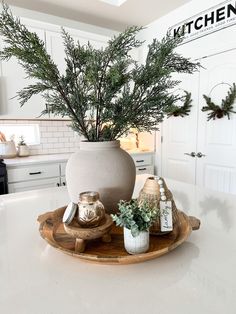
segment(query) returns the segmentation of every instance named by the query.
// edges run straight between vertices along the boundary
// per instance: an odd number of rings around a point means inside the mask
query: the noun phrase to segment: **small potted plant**
[[[157,218],[159,214],[158,208],[150,208],[146,202],[139,203],[136,199],[132,199],[132,200],[128,202],[124,201],[120,201],[118,205],[119,211],[118,215],[111,215],[117,226],[121,226],[124,227],[124,243],[126,251],[130,254],[138,254],[147,252],[149,248],[149,229],[153,223]]]
[[[26,144],[23,136],[20,136],[20,140],[18,144],[18,156],[21,157],[26,157],[30,155],[29,148]]]

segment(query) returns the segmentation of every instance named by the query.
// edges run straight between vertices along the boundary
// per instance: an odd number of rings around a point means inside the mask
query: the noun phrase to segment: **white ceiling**
[[[20,0],[6,0],[7,3],[13,5],[41,12],[59,16],[70,19],[99,26],[121,31],[127,27],[133,25],[144,26],[148,24],[178,7],[191,0],[128,0],[119,6],[112,5],[100,0]]]

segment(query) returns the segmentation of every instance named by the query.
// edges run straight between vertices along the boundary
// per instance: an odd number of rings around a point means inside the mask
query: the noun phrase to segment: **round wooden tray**
[[[52,212],[45,213],[37,218],[40,224],[39,230],[42,237],[44,239],[53,247],[71,255],[87,261],[106,264],[128,264],[141,262],[153,259],[165,254],[174,249],[184,242],[189,236],[192,231],[200,228],[200,222],[197,218],[188,216],[182,212],[178,210],[178,224],[175,224],[172,232],[161,236],[150,236],[150,247],[148,252],[146,253],[135,255],[130,255],[124,250],[123,229],[113,225],[111,232],[111,242],[109,243],[104,242],[99,239],[89,241],[86,246],[86,250],[82,253],[80,253],[75,250],[76,240],[75,238],[66,233],[62,220],[63,215],[66,207],[62,207]]]

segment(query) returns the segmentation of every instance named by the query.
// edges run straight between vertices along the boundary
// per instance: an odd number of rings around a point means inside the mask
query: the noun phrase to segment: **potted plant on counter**
[[[36,34],[31,32],[16,18],[12,14],[7,5],[3,5],[3,10],[0,16],[0,33],[6,45],[2,50],[0,56],[3,61],[15,56],[24,69],[28,77],[34,79],[33,83],[18,92],[19,103],[23,106],[33,95],[42,94],[45,100],[46,107],[42,114],[53,114],[63,116],[68,116],[71,120],[71,127],[84,138],[77,153],[73,154],[69,160],[66,169],[67,185],[71,200],[76,204],[79,199],[79,193],[88,190],[98,191],[101,196],[101,200],[108,211],[116,210],[117,203],[121,199],[129,200],[131,198],[135,181],[135,166],[131,157],[121,149],[118,139],[128,132],[130,128],[135,128],[139,131],[146,131],[150,132],[157,129],[157,124],[162,121],[166,109],[177,99],[170,90],[180,82],[171,78],[172,73],[192,73],[198,69],[198,64],[176,53],[175,49],[183,39],[179,37],[173,38],[168,34],[160,41],[154,39],[149,46],[145,64],[140,64],[131,58],[130,51],[141,46],[143,42],[135,38],[142,28],[134,26],[129,28],[110,40],[105,48],[95,50],[90,43],[83,45],[76,41],[63,29],[62,34],[64,40],[66,69],[64,73],[60,73],[57,66],[47,51],[44,43]]]
[[[120,201],[118,205],[119,213],[115,215],[111,215],[117,226],[124,227],[124,243],[126,251],[130,254],[138,254],[147,252],[149,248],[149,229],[154,222],[157,218],[159,214],[158,208],[151,207],[145,202],[139,202],[135,199],[128,202],[124,201]]]
[[[18,156],[21,157],[26,157],[30,155],[29,147],[27,145],[24,139],[24,136],[20,136],[19,141],[17,147],[18,145]]]

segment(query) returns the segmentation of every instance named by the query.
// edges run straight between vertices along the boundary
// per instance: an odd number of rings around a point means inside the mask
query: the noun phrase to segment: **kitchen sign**
[[[170,35],[176,36],[184,33],[184,39],[182,43],[183,44],[201,37],[205,36],[209,34],[220,30],[236,24],[236,1],[228,0],[215,6],[192,17],[188,19],[169,28]]]

